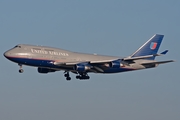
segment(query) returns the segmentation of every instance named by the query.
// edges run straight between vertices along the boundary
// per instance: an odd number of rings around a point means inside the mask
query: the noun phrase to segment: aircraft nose
[[[7,57],[8,53],[7,55],[7,52],[4,52],[4,57]]]
[[[11,52],[8,51],[4,52],[4,57],[8,58],[9,55],[10,57],[10,53]]]

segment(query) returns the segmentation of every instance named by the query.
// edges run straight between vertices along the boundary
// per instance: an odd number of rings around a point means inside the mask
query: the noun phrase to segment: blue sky
[[[180,96],[179,92],[180,90],[179,61],[180,57],[178,51],[179,51],[180,17],[180,1],[176,0],[167,1],[153,0],[149,1],[141,0],[132,1],[128,0],[124,1],[120,0],[93,0],[89,1],[81,0],[33,0],[29,1],[21,0],[0,0],[0,49],[1,53],[0,62],[1,71],[0,80],[0,119],[5,120],[30,120],[34,119],[41,120],[55,120],[59,119],[68,120],[72,119],[77,120],[90,120],[94,119],[105,120],[118,120],[120,119],[127,120],[131,119],[136,120],[167,120],[171,119],[176,120],[180,120]],[[170,50],[166,56],[158,57],[157,60],[164,60],[175,59],[175,63],[166,64],[153,69],[124,73],[107,75],[97,74],[90,74],[92,80],[86,81],[82,81],[76,80],[72,74],[73,79],[68,83],[63,76],[63,72],[58,72],[46,75],[38,74],[36,68],[24,66],[25,73],[19,74],[17,64],[11,62],[4,58],[3,53],[7,50],[20,43],[51,46],[80,52],[101,54],[117,56],[128,56],[153,35],[157,33],[166,35],[159,52],[168,49]]]

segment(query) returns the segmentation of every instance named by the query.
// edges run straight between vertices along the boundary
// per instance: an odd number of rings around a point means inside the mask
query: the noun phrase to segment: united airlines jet
[[[38,46],[21,44],[17,45],[13,48],[5,52],[4,55],[7,59],[16,63],[20,66],[19,73],[23,73],[22,65],[26,65],[30,66],[37,67],[37,71],[40,73],[47,73],[59,71],[64,71],[64,75],[66,78],[66,80],[71,80],[70,74],[69,73],[71,72],[75,74],[77,74],[76,79],[80,79],[81,80],[85,79],[89,79],[88,73],[115,73],[131,71],[137,70],[157,67],[160,64],[168,63],[170,62],[174,62],[173,60],[161,61],[155,61],[155,57],[158,56],[164,55],[169,51],[167,50],[159,54],[157,54],[159,48],[163,39],[164,35],[155,34],[152,38],[151,38],[131,55],[126,57],[117,57],[101,55],[93,54],[89,54],[74,52],[56,48],[43,46]]]

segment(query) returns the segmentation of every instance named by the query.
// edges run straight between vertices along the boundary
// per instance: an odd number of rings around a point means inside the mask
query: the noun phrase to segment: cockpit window
[[[16,45],[14,48],[18,48],[16,47],[21,48],[21,46],[20,45]]]

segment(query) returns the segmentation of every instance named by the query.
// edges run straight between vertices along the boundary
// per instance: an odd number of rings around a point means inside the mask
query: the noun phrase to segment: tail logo
[[[156,49],[157,45],[157,43],[156,42],[152,42],[150,46],[150,47],[152,50]]]

